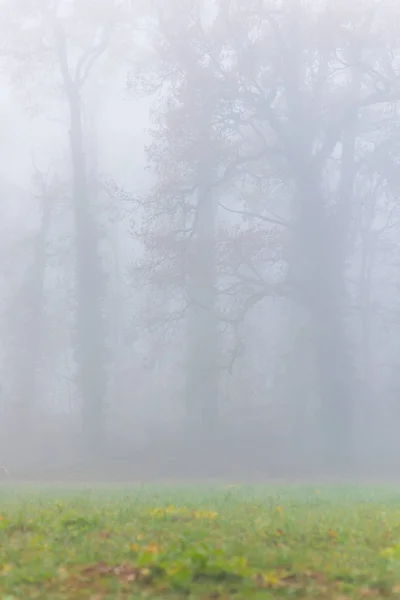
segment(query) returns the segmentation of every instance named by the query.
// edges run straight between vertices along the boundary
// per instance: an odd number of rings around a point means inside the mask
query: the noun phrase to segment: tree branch
[[[109,45],[111,35],[114,25],[113,19],[109,24],[104,27],[101,33],[99,42],[84,52],[77,64],[74,81],[79,88],[82,87],[89,77],[93,68],[96,63],[106,51]]]
[[[290,223],[278,217],[269,217],[265,215],[243,210],[229,208],[221,203],[218,203],[220,207],[229,212],[243,216],[249,218],[258,219],[262,221],[286,227],[290,227]]]

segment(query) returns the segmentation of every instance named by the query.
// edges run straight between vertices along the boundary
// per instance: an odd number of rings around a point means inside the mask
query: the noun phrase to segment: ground
[[[1,486],[0,491],[0,596],[1,600],[58,599],[76,599],[105,600],[141,598],[155,599],[308,598],[340,600],[360,598],[400,598],[400,489],[392,488],[292,486],[143,486],[102,488]]]

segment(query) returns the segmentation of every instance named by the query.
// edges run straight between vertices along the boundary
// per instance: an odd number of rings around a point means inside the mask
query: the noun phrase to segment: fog
[[[0,0],[0,371],[0,461],[10,473],[0,473],[1,480],[236,480],[311,479],[394,480],[400,477],[400,99],[400,8],[391,0],[350,2],[335,0],[165,0],[157,3],[121,0]]]

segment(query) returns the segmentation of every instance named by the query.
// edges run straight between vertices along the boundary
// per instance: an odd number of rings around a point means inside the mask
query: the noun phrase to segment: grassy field
[[[4,486],[0,488],[0,596],[1,600],[50,599],[116,599],[147,598],[151,599],[284,598],[311,598],[326,599],[400,597],[400,489],[286,487],[152,487],[88,489],[38,488],[11,488]]]

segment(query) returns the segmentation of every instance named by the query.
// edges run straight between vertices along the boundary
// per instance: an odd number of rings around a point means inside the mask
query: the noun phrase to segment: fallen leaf
[[[106,531],[102,531],[100,534],[100,537],[104,539],[106,539],[110,538],[111,535],[110,532]]]
[[[1,569],[1,573],[2,575],[6,575],[12,571],[13,569],[13,565],[8,563],[2,565]]]
[[[58,573],[61,580],[66,580],[69,578],[69,574],[68,570],[64,567],[60,567],[58,570]]]
[[[148,579],[151,574],[150,568],[141,568],[135,567],[126,563],[123,563],[119,565],[111,566],[107,565],[103,561],[94,565],[90,565],[84,569],[83,574],[90,575],[97,574],[100,576],[115,576],[122,581],[129,582]]]
[[[337,539],[339,538],[339,534],[336,530],[330,529],[329,529],[328,533],[331,538],[333,539]]]

